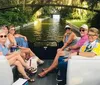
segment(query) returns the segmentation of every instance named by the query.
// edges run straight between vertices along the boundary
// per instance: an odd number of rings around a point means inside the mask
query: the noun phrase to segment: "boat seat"
[[[6,58],[4,57],[6,56],[0,55],[0,85],[12,85],[13,81],[13,75],[12,70]]]
[[[16,68],[16,66],[12,65],[14,66],[11,66],[12,69]]]
[[[90,58],[79,56],[74,56],[70,59],[69,59],[68,63],[67,76],[67,81],[66,79],[67,85],[100,85],[100,56],[97,56]]]
[[[11,68],[13,73],[14,83],[19,77],[18,73],[19,75],[19,73],[16,66],[12,65],[14,66],[11,66]]]

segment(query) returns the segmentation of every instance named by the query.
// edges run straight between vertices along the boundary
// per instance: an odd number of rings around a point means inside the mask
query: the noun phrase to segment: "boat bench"
[[[67,76],[66,80],[67,84],[68,85],[100,85],[100,56],[97,56],[90,58],[79,56],[74,56],[70,59],[69,59],[68,63]]]
[[[13,73],[14,83],[19,77],[19,73],[16,66],[11,66],[11,68]]]
[[[6,56],[0,55],[0,85],[12,85],[13,81],[13,75],[12,70],[9,64],[7,59],[4,57]]]
[[[8,60],[4,57],[6,56],[0,55],[0,85],[12,85],[12,83],[16,81],[18,78],[19,77],[17,67],[15,66],[10,66]]]

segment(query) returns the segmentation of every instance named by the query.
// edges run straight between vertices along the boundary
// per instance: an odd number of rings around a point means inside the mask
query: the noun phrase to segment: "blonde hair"
[[[97,35],[99,35],[99,30],[97,28],[93,27],[89,29],[89,31],[95,33]]]

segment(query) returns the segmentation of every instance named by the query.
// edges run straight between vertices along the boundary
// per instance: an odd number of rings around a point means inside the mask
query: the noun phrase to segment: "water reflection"
[[[40,35],[42,28],[42,24],[41,20],[36,20],[34,26],[33,25],[32,29],[34,33],[34,34],[39,35]]]
[[[60,22],[54,22],[56,21],[52,19],[48,19],[41,22],[39,19],[37,23],[38,24],[36,24],[32,26],[26,27],[26,29],[24,28],[20,30],[21,34],[25,35],[26,37],[27,35],[28,40],[34,42],[32,41],[39,40],[55,40],[59,41],[62,40],[62,37],[65,31],[64,28],[65,27],[61,25]]]

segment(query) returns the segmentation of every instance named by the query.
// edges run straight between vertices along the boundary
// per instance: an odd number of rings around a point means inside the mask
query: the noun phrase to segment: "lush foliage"
[[[29,22],[30,18],[28,12],[22,11],[22,10],[18,8],[16,8],[9,10],[0,12],[0,25],[4,25],[4,24],[8,25],[12,24],[17,25],[21,25],[25,23]]]
[[[96,28],[100,29],[100,14],[99,13],[95,13],[97,14],[93,14],[95,15],[88,19],[88,22],[90,22],[90,26],[92,27],[96,27]]]
[[[66,22],[70,23],[78,27],[80,27],[82,24],[86,23],[86,20],[74,19],[72,20],[66,20]]]
[[[72,18],[71,13],[72,15],[73,9],[71,8],[64,8],[60,10],[61,18],[65,18],[68,19]]]
[[[37,11],[42,8],[41,15],[41,17],[48,16],[49,16],[54,13],[59,13],[61,16],[61,18],[70,19],[82,19],[80,20],[88,18],[88,22],[92,22],[91,23],[90,25],[92,26],[93,24],[93,27],[95,23],[96,24],[98,25],[99,24],[98,22],[100,22],[99,20],[99,16],[100,14],[95,14],[94,16],[94,13],[91,13],[91,14],[86,11],[81,9],[62,7],[55,7],[51,6],[53,7],[45,6],[47,7],[43,6],[36,6],[32,7],[34,6],[27,7],[26,5],[32,4],[30,5],[39,4],[56,4],[69,5],[73,6],[86,7],[94,9],[94,8],[99,10],[100,8],[100,0],[0,0],[0,8],[3,8],[13,6],[20,5],[21,7],[16,8],[3,11],[0,12],[0,25],[5,24],[10,25],[8,24],[20,25],[24,23],[26,23],[30,21],[34,21],[38,16],[36,14]],[[96,22],[97,20],[97,23]]]

